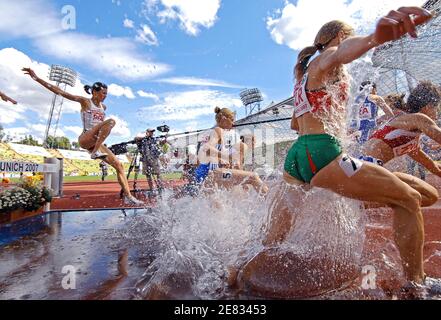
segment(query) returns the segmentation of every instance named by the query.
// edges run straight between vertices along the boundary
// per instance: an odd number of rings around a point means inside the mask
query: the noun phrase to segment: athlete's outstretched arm
[[[6,102],[10,102],[15,105],[18,104],[16,103],[18,102],[13,99],[7,96],[7,95],[0,91],[0,98],[4,101]]]
[[[412,120],[406,119],[404,121],[405,126],[401,128],[408,130],[417,130],[423,133],[430,138],[435,141],[439,144],[441,144],[441,128],[430,118],[426,115],[421,113],[410,115]],[[421,164],[425,167],[431,172],[436,175],[441,176],[441,167],[434,161],[420,148],[418,151],[410,155],[413,159]]]
[[[389,14],[379,20],[374,33],[368,36],[357,36],[346,39],[337,47],[328,49],[319,63],[320,70],[330,70],[340,65],[349,63],[359,58],[371,49],[384,43],[389,41],[396,40],[408,33],[415,38],[417,37],[416,26],[424,23],[428,21],[432,18],[432,14],[428,11],[419,7],[403,7],[395,11],[390,11]]]
[[[83,97],[79,96],[73,95],[62,90],[58,87],[51,84],[38,77],[34,71],[30,68],[23,68],[22,71],[26,74],[30,76],[33,80],[39,83],[44,87],[54,93],[74,102],[84,103],[87,99]]]
[[[407,124],[409,127],[405,129],[411,130],[415,130],[416,129],[423,133],[430,138],[435,141],[439,144],[441,144],[441,128],[430,118],[426,115],[421,113],[417,113],[417,114],[412,115],[412,123]]]
[[[374,96],[373,101],[374,99],[374,101],[380,109],[382,109],[388,118],[390,118],[394,116],[394,114],[391,108],[381,96]]]
[[[337,47],[333,47],[327,50],[323,53],[319,63],[319,68],[323,71],[331,70],[341,65],[349,63],[359,58],[364,54],[370,50],[378,45],[374,40],[373,34],[368,36],[354,36],[349,38],[345,40]]]
[[[215,129],[211,131],[209,140],[201,147],[200,152],[204,153],[206,156],[217,157],[221,160],[223,158],[223,154],[216,147],[216,145],[220,143],[221,139],[222,131],[223,130],[219,128],[215,128]]]
[[[432,159],[420,148],[417,152],[410,154],[411,158],[422,165],[432,173],[436,175],[441,177],[441,168],[439,164]]]

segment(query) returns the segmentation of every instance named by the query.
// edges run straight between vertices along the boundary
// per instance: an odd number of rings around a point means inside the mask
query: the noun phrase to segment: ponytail
[[[85,85],[84,88],[85,92],[90,95],[92,92],[91,93],[92,87],[88,85]]]
[[[216,122],[219,123],[222,117],[225,117],[231,119],[234,123],[235,117],[235,113],[231,110],[227,108],[223,108],[217,107],[215,109],[216,118]]]
[[[338,20],[334,20],[329,22],[322,26],[317,35],[314,41],[314,45],[306,48],[302,50],[299,54],[297,62],[295,69],[295,75],[298,82],[304,75],[307,69],[309,61],[317,52],[317,51],[322,52],[329,46],[333,39],[337,37],[340,31],[343,31],[348,36],[353,34],[353,30],[350,26],[343,22]]]
[[[307,69],[309,61],[316,53],[318,50],[318,46],[311,46],[305,48],[299,53],[297,63],[295,67],[295,76],[297,81],[299,81],[304,75]]]

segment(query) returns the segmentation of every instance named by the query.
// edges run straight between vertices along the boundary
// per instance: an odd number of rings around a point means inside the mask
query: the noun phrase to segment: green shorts
[[[329,164],[342,154],[342,149],[340,143],[335,137],[325,134],[321,134],[319,135],[307,135],[299,137],[298,141],[294,143],[286,158],[284,168],[287,173],[299,180],[308,183],[310,183],[313,178],[318,172]]]

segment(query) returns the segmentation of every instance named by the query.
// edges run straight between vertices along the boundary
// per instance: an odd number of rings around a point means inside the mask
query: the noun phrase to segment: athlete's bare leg
[[[122,189],[125,196],[130,197],[131,197],[130,189],[129,186],[125,171],[123,166],[121,163],[116,157],[107,147],[103,146],[101,146],[101,147],[98,151],[105,153],[109,155],[103,160],[110,165],[117,171],[117,175],[118,181]]]
[[[96,153],[101,146],[110,134],[112,129],[116,124],[114,120],[110,119],[97,125],[90,130],[82,134],[79,138],[79,143],[82,148],[89,150],[92,154]]]
[[[215,184],[221,188],[230,189],[235,186],[240,185],[250,185],[258,192],[264,194],[264,195],[268,193],[268,188],[258,175],[252,172],[245,171],[232,169],[218,169],[213,171],[212,171],[207,179],[206,184],[208,186],[212,186]]]
[[[424,281],[423,258],[424,232],[423,216],[421,210],[422,197],[419,192],[401,180],[398,176],[379,166],[365,162],[362,167],[356,174],[351,177],[347,176],[340,166],[340,162],[342,155],[317,174],[311,182],[311,185],[331,190],[346,197],[364,201],[381,203],[390,206],[394,211],[394,237],[401,255],[403,267],[408,280],[420,283]]]

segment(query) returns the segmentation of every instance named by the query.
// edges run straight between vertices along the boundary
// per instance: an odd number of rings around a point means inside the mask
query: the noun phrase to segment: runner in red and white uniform
[[[39,83],[44,87],[54,93],[74,102],[78,102],[81,106],[81,117],[83,125],[83,132],[79,138],[79,143],[82,148],[89,151],[92,159],[101,159],[113,167],[117,171],[118,181],[122,188],[125,198],[127,204],[140,206],[145,204],[138,200],[131,195],[130,190],[123,166],[117,158],[104,144],[104,142],[110,134],[116,124],[115,120],[111,119],[105,120],[105,115],[106,107],[103,103],[107,96],[107,87],[105,84],[98,82],[91,86],[86,85],[84,89],[89,94],[93,94],[91,99],[80,96],[76,96],[62,90],[58,87],[53,85],[38,77],[32,69],[23,67],[23,71],[35,81]]]
[[[384,164],[397,157],[408,155],[416,161],[421,164],[434,174],[441,177],[441,166],[430,158],[423,150],[420,141],[423,134],[435,141],[441,144],[441,129],[435,122],[438,118],[438,108],[441,102],[441,89],[436,85],[428,81],[424,81],[419,84],[411,93],[405,106],[405,112],[397,115],[384,124],[373,133],[363,149],[363,155],[378,159]]]

